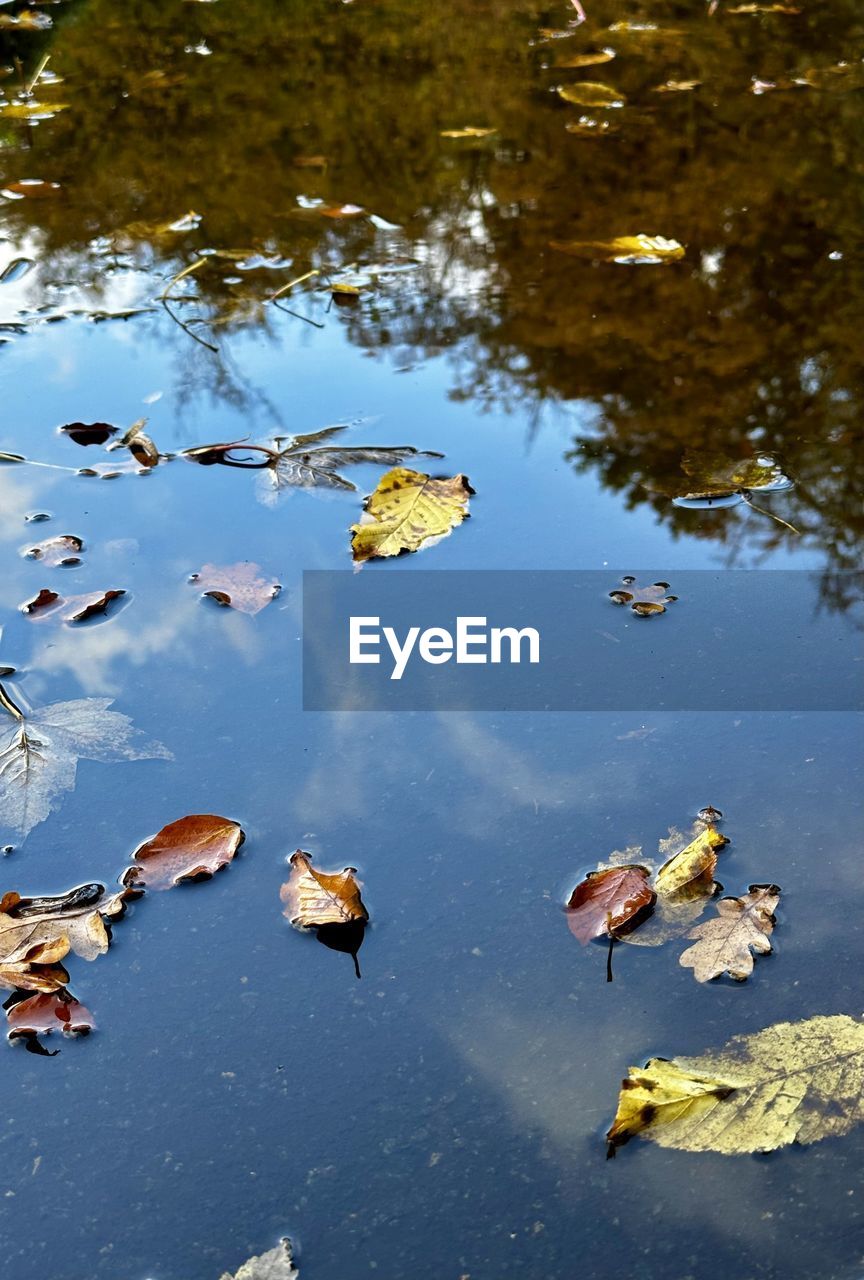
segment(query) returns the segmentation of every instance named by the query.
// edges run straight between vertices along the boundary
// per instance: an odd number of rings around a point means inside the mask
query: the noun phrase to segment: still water
[[[861,564],[863,464],[860,343],[864,294],[860,140],[864,21],[852,0],[786,13],[731,13],[731,6],[594,0],[579,27],[570,6],[521,0],[293,0],[67,0],[44,7],[45,29],[0,28],[5,103],[39,101],[38,120],[0,119],[0,448],[56,467],[0,466],[0,663],[17,667],[13,689],[31,704],[107,696],[174,759],[80,765],[76,789],[23,841],[3,827],[2,892],[55,893],[97,878],[111,885],[138,842],[183,813],[218,812],[241,821],[248,840],[233,865],[208,883],[143,898],[116,927],[109,955],[70,971],[99,1028],[50,1059],[3,1047],[0,1200],[5,1278],[16,1280],[215,1280],[290,1233],[303,1280],[634,1277],[638,1280],[853,1280],[864,1266],[864,1132],[758,1157],[684,1154],[635,1141],[607,1163],[603,1143],[623,1073],[653,1055],[684,1056],[781,1020],[860,1012],[860,727],[853,712],[394,713],[301,712],[301,571],[350,567],[349,527],[383,468],[353,468],[357,491],[290,491],[263,503],[254,472],[173,462],[108,480],[74,473],[124,458],[56,434],[71,421],[128,425],[141,416],[163,454],[214,441],[267,441],[345,421],[348,443],[405,444],[446,454],[441,470],[466,473],[477,492],[470,522],[428,553],[364,567],[363,573],[408,574],[420,569],[583,569],[663,575],[691,569],[806,569],[819,576],[822,608],[857,623],[843,572]],[[656,844],[708,802],[724,810],[730,843],[717,874],[730,893],[770,880],[783,886],[775,949],[746,984],[697,985],[670,948],[617,947],[611,986],[600,947],[579,948],[560,909],[577,878],[615,850]],[[280,911],[286,856],[300,844],[325,867],[358,866],[372,920],[356,981],[350,960],[291,930]],[[672,504],[703,457],[738,463],[763,452],[777,458],[795,486],[746,505],[695,511]],[[187,578],[205,564],[258,563],[284,590],[255,618],[205,604]],[[124,606],[106,621],[76,629],[37,624],[18,609],[42,587],[73,593],[124,588]],[[687,251],[679,262],[628,265],[563,254],[549,244],[640,234],[677,240]],[[81,566],[49,569],[18,554],[36,539],[64,532],[86,540]],[[599,109],[565,102],[555,89],[587,80],[613,85],[625,106]],[[675,657],[675,615],[644,624]],[[356,301],[336,304],[331,279],[360,283]],[[580,69],[561,64],[609,48],[616,56]],[[319,271],[271,304],[272,293],[313,269]],[[445,139],[467,125],[494,133]],[[610,604],[609,630],[629,632]]]

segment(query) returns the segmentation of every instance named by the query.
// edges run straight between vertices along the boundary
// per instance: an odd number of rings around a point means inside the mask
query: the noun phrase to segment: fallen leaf
[[[656,896],[649,884],[649,870],[642,865],[626,865],[590,872],[573,891],[566,906],[567,924],[574,936],[584,945],[597,937],[616,937],[637,926],[652,910]]]
[[[190,815],[169,824],[135,851],[134,862],[123,875],[122,883],[127,886],[145,887],[149,890],[164,890],[184,883],[207,879],[230,863],[246,838],[238,822],[214,815]]]
[[[262,578],[260,566],[250,562],[240,562],[231,566],[204,565],[198,572],[191,575],[189,580],[202,590],[202,594],[222,605],[250,615],[257,614],[277,597],[281,590],[280,584]]]
[[[23,179],[5,185],[0,191],[0,195],[13,199],[20,198],[50,198],[59,194],[61,189],[59,183],[35,179]],[[8,110],[0,109],[0,114],[9,114]]]
[[[744,981],[753,972],[754,958],[750,950],[767,955],[772,949],[769,939],[775,924],[774,912],[779,901],[780,889],[775,885],[750,885],[747,895],[720,899],[715,904],[719,916],[696,927],[687,936],[697,941],[682,954],[679,961],[682,967],[693,969],[697,981],[706,982],[725,973],[737,981]]]
[[[637,586],[634,577],[626,576],[621,580],[626,589],[617,589],[609,593],[609,597],[617,604],[629,604],[632,612],[640,616],[650,616],[665,613],[667,604],[677,601],[678,596],[668,595],[669,583],[660,582],[642,587]]]
[[[266,1253],[249,1259],[234,1274],[224,1272],[220,1280],[299,1280],[299,1271],[294,1267],[291,1243],[288,1238],[283,1238],[277,1246]]]
[[[81,563],[80,553],[83,549],[83,540],[75,535],[59,535],[26,548],[21,553],[27,558],[37,560],[44,565],[53,566],[73,566]]]
[[[844,1014],[776,1024],[750,1035],[736,1036],[723,1048],[692,1059],[651,1059],[644,1069],[632,1068],[622,1086],[617,1115],[608,1136],[612,1150],[638,1132],[661,1146],[685,1150],[740,1154],[772,1150],[797,1142],[802,1145],[845,1134],[864,1119],[864,1023]]]
[[[125,448],[129,450],[136,462],[141,466],[148,469],[157,465],[160,458],[159,452],[153,441],[143,430],[147,423],[147,418],[141,418],[132,424],[120,439],[111,443],[107,447],[109,452]]]
[[[23,713],[0,685],[0,706],[13,721],[4,728],[0,719],[0,823],[24,835],[49,815],[62,793],[74,789],[79,758],[106,762],[173,758],[166,747],[135,729],[127,715],[108,710],[114,700],[109,698],[87,698],[57,703]]]
[[[462,138],[481,138],[493,135],[497,133],[497,129],[493,127],[465,126],[460,128],[441,131],[439,137],[455,139]]]
[[[92,1013],[66,990],[62,989],[52,994],[37,994],[15,1003],[7,1009],[7,1020],[9,1027],[9,1039],[50,1034],[57,1029],[67,1035],[88,1034],[96,1025]]]
[[[0,14],[0,29],[7,28],[23,31],[46,30],[52,27],[52,20],[49,15],[33,10],[26,10],[17,16],[5,14]]]
[[[28,274],[32,268],[36,265],[33,259],[22,257],[16,257],[7,264],[0,273],[0,284],[11,284],[16,282]]]
[[[337,873],[320,872],[311,866],[311,855],[300,849],[290,856],[291,875],[281,888],[280,897],[284,905],[284,914],[296,928],[313,929],[334,925],[344,926],[357,921],[367,921],[369,917],[361,898],[361,886],[356,878],[356,868],[348,867]]]
[[[31,122],[50,119],[61,111],[68,109],[68,104],[58,103],[42,103],[33,98],[0,104],[0,118]],[[0,194],[13,198],[24,196],[42,196],[56,194],[54,190],[33,191],[35,190],[20,190],[28,180],[18,182],[13,182],[3,189]],[[38,183],[42,187],[59,189],[57,183]],[[31,188],[36,185],[36,180],[29,180]]]
[[[461,474],[451,478],[433,478],[423,473],[397,467],[386,473],[364,504],[365,521],[351,526],[353,559],[358,563],[374,557],[387,557],[418,550],[425,544],[431,545],[449,534],[468,517],[468,500],[474,492],[465,476]]]
[[[572,104],[593,107],[617,108],[625,105],[626,100],[625,96],[612,87],[598,82],[584,81],[572,84],[558,86],[557,91],[560,97],[565,101]]]
[[[703,896],[707,893],[713,893],[713,883],[717,860],[715,851],[729,843],[727,837],[710,827],[698,835],[679,852],[662,865],[656,876],[655,885],[658,894],[665,897],[682,899]]]
[[[663,93],[671,93],[692,91],[703,83],[699,80],[669,80],[662,84],[655,87],[654,92]]]
[[[21,610],[30,620],[40,622],[46,620],[62,621],[69,624],[79,624],[97,618],[105,618],[112,610],[115,601],[122,599],[128,594],[122,589],[110,589],[106,591],[77,595],[66,598],[49,589],[41,589],[36,596],[21,605]]]
[[[549,246],[555,250],[573,256],[623,265],[648,265],[663,264],[679,260],[685,256],[685,248],[675,240],[658,236],[652,237],[641,233],[633,236],[623,236],[607,241],[552,241]]]
[[[717,454],[690,451],[683,456],[681,467],[694,487],[687,493],[675,496],[676,503],[692,505],[699,501],[722,498],[740,501],[751,492],[776,492],[791,488],[793,483],[784,473],[777,459],[771,454],[758,455],[743,459],[733,459]]]
[[[59,432],[67,436],[77,444],[82,446],[103,445],[117,433],[118,428],[106,423],[97,423],[87,424],[80,422],[76,422],[59,427]]]
[[[555,69],[572,69],[604,64],[614,59],[616,55],[614,50],[610,48],[603,48],[597,50],[566,56],[556,61],[554,65]]]
[[[746,3],[726,8],[724,13],[731,14],[775,14],[798,15],[803,11],[798,7],[781,4]]]

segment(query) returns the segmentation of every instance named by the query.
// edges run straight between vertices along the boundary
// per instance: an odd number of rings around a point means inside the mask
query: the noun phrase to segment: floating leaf
[[[431,544],[448,535],[468,517],[468,501],[474,491],[463,474],[450,478],[433,478],[423,473],[397,467],[385,474],[364,505],[365,521],[351,526],[353,559],[359,562],[375,557],[386,557],[419,550],[425,544]]]
[[[106,444],[117,432],[118,428],[106,423],[97,423],[87,424],[80,422],[76,422],[59,427],[59,432],[67,436],[78,445],[85,446]]]
[[[205,565],[196,573],[192,574],[189,580],[202,590],[202,594],[222,605],[250,615],[255,615],[275,599],[281,591],[280,584],[262,578],[260,566],[250,562],[240,562],[230,566]]]
[[[682,898],[703,896],[707,892],[713,892],[713,883],[717,860],[715,850],[730,843],[726,837],[712,827],[697,835],[693,840],[661,866],[655,881],[656,890],[660,896]]]
[[[23,835],[45,819],[58,802],[61,793],[74,789],[79,758],[107,762],[174,758],[165,746],[136,730],[126,715],[108,710],[114,700],[109,698],[88,698],[52,704],[24,714],[0,685],[0,706],[12,718],[4,729],[0,718],[0,823]]]
[[[250,1258],[234,1274],[223,1273],[221,1280],[299,1280],[299,1271],[294,1267],[291,1243],[288,1238],[283,1238],[275,1248],[262,1255]]]
[[[633,236],[621,236],[609,241],[551,241],[550,248],[573,256],[625,265],[646,265],[663,264],[679,260],[684,257],[685,249],[677,241],[658,236],[653,237],[641,233]]]
[[[685,92],[692,91],[703,83],[699,80],[669,80],[662,84],[655,87],[654,91],[660,93],[670,93]]]
[[[67,1035],[88,1034],[96,1025],[92,1013],[65,989],[53,994],[36,994],[18,1002],[7,1008],[7,1020],[9,1027],[9,1038],[30,1037],[49,1034],[53,1031],[61,1031]]]
[[[565,101],[572,104],[597,108],[616,108],[623,107],[626,102],[625,96],[610,86],[597,82],[583,81],[577,83],[558,86],[557,91],[560,97]]]
[[[555,62],[555,69],[572,69],[604,64],[614,59],[616,55],[614,50],[609,47],[590,51],[563,57]]]
[[[632,612],[640,616],[652,616],[666,612],[666,605],[677,600],[677,596],[667,594],[669,590],[669,583],[661,582],[642,587],[637,586],[635,578],[626,575],[622,580],[626,590],[617,589],[609,593],[609,597],[617,604],[629,604]]]
[[[751,1035],[736,1036],[726,1046],[693,1059],[651,1059],[644,1069],[632,1068],[623,1083],[616,1118],[607,1136],[612,1150],[638,1133],[662,1146],[686,1150],[740,1154],[773,1150],[796,1141],[802,1145],[845,1134],[864,1119],[864,1023],[844,1014],[776,1024]]]
[[[230,863],[246,837],[238,822],[214,815],[190,815],[166,825],[157,835],[140,845],[134,855],[134,863],[123,875],[123,885],[163,890],[185,883],[207,879]]]
[[[110,589],[105,591],[77,595],[66,598],[49,589],[41,589],[36,596],[21,605],[21,610],[30,620],[38,622],[46,620],[61,621],[68,624],[78,624],[91,621],[96,618],[105,619],[113,609],[115,602],[126,597],[127,593],[124,589]]]
[[[52,538],[25,548],[22,554],[28,558],[40,561],[43,565],[54,566],[73,566],[81,563],[80,556],[84,544],[82,539],[74,535],[59,535]]]
[[[566,909],[568,928],[583,945],[598,937],[617,937],[636,927],[652,910],[656,896],[649,884],[649,871],[645,866],[631,864],[590,872],[571,894]]]
[[[780,889],[775,885],[750,885],[747,895],[737,898],[724,898],[714,903],[719,916],[696,927],[687,935],[696,942],[682,954],[679,962],[682,967],[693,969],[697,981],[706,982],[725,973],[737,981],[744,981],[753,972],[754,960],[750,950],[767,955],[772,949],[769,939],[775,924],[774,912],[779,901]]]
[[[783,472],[779,463],[773,455],[765,454],[734,460],[719,454],[687,452],[682,459],[681,468],[693,483],[693,490],[676,498],[676,502],[694,502],[700,499],[724,497],[736,497],[740,501],[745,492],[777,492],[791,488],[793,483]]]
[[[0,195],[13,199],[26,198],[50,198],[59,194],[61,189],[59,183],[38,179],[24,179],[7,184],[0,191]],[[7,113],[4,109],[0,108],[0,115]]]
[[[481,138],[493,135],[497,133],[497,129],[493,127],[465,126],[460,128],[441,131],[440,136],[444,138],[458,139],[459,138]]]
[[[567,132],[581,136],[595,138],[612,135],[619,132],[618,127],[608,120],[600,120],[587,116],[581,116],[578,121],[569,121],[564,125]]]
[[[132,424],[119,440],[113,442],[107,446],[109,452],[125,448],[129,450],[136,462],[141,466],[148,469],[157,465],[160,457],[158,449],[144,430],[148,420],[142,417]]]
[[[24,257],[17,257],[10,261],[7,265],[0,273],[0,284],[10,284],[16,282],[27,274],[35,265],[34,260]]]
[[[53,26],[51,16],[35,10],[26,10],[18,15],[0,14],[0,30],[7,28],[22,31],[40,31],[49,29]]]
[[[311,866],[311,855],[300,849],[290,856],[291,876],[282,887],[280,893],[285,915],[296,928],[312,929],[330,925],[344,925],[357,921],[367,921],[369,917],[361,898],[361,886],[356,878],[356,867],[347,867],[337,873],[320,872]]]
[[[16,893],[7,893],[0,904],[0,985],[13,989],[52,991],[64,986],[69,978],[58,964],[71,950],[90,962],[108,950],[110,938],[106,924],[122,916],[130,895],[127,890],[107,895],[102,884],[86,884],[58,897],[23,898]]]
[[[0,104],[0,118],[29,122],[34,122],[50,119],[60,112],[68,108],[68,104],[58,103],[42,103],[33,98],[29,98]],[[28,196],[54,194],[53,190],[49,191],[18,190],[25,184],[19,181],[8,185],[0,194],[9,196],[10,191],[14,195]],[[38,185],[57,188],[58,184],[51,183],[42,183]]]
[[[729,7],[724,10],[727,14],[739,15],[744,14],[774,14],[797,15],[803,11],[798,7],[783,4],[763,3],[745,3]]]

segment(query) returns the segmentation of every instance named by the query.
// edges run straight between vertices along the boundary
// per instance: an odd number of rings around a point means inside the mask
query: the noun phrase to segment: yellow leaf
[[[693,1059],[651,1059],[644,1069],[632,1068],[622,1085],[617,1114],[607,1136],[613,1150],[639,1132],[661,1146],[685,1150],[740,1154],[771,1150],[794,1143],[805,1144],[845,1134],[864,1119],[864,1022],[845,1015],[815,1017],[801,1022],[776,1024],[751,1035],[735,1037],[722,1048]]]
[[[570,69],[603,64],[613,60],[616,55],[614,50],[610,48],[603,48],[598,50],[590,51],[565,57],[555,63],[555,67],[561,69]]]
[[[633,236],[621,236],[608,241],[551,241],[550,248],[574,256],[628,265],[667,263],[681,259],[685,253],[684,247],[677,241],[658,236],[652,237],[641,233]]]
[[[376,557],[389,557],[408,551],[416,551],[425,543],[445,537],[468,516],[468,498],[474,493],[465,476],[460,474],[451,478],[436,478],[405,468],[397,467],[386,473],[365,505],[366,522],[351,525],[353,558],[357,562]]]
[[[625,96],[610,86],[596,82],[584,81],[575,84],[558,86],[557,92],[562,99],[572,104],[593,107],[622,107],[626,101]]]
[[[454,139],[463,138],[481,138],[493,135],[497,132],[497,129],[490,127],[466,126],[465,127],[441,131],[439,136],[443,138],[450,138]]]
[[[728,843],[727,838],[712,827],[703,831],[683,849],[663,864],[657,874],[655,886],[658,894],[669,897],[674,896],[687,897],[698,896],[711,886],[716,866],[716,855],[714,851]]]

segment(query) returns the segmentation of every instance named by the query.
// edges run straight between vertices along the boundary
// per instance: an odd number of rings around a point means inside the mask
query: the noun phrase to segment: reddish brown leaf
[[[80,564],[80,553],[83,548],[83,540],[76,535],[58,535],[25,549],[23,553],[27,558],[38,560],[44,565],[57,566],[70,566]]]
[[[205,596],[220,604],[254,616],[268,605],[281,592],[281,586],[274,581],[262,578],[260,566],[250,562],[241,562],[231,566],[204,565],[201,570],[191,576],[190,581],[200,588]]]
[[[135,851],[135,863],[123,875],[124,886],[136,885],[157,890],[168,889],[182,883],[208,878],[231,862],[246,837],[236,821],[214,815],[190,815],[169,824]]]
[[[24,179],[5,184],[0,194],[11,193],[11,198],[50,198],[60,194],[60,184],[55,182],[36,179]]]
[[[368,921],[368,913],[361,899],[361,887],[355,877],[355,868],[349,866],[337,873],[323,873],[312,867],[309,854],[298,849],[289,860],[292,869],[290,879],[281,887],[280,896],[285,905],[284,913],[297,928],[318,928],[331,925],[341,926],[357,921]]]
[[[613,937],[627,932],[638,924],[653,908],[656,896],[648,883],[650,872],[643,866],[631,864],[589,873],[574,890],[567,904],[567,922],[572,933],[584,945],[598,937]]]
[[[9,1038],[42,1035],[58,1030],[68,1035],[85,1034],[94,1028],[96,1024],[91,1012],[64,988],[51,994],[39,994],[26,998],[7,1009],[7,1019],[9,1026]]]

